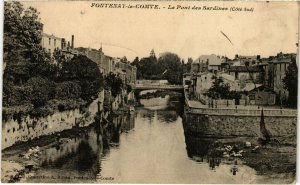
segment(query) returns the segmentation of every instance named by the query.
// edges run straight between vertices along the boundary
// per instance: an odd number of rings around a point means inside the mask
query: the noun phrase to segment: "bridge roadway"
[[[156,89],[161,90],[183,90],[183,86],[181,85],[160,85],[154,84],[156,85],[152,84],[136,84],[132,86],[132,89],[137,90],[152,90]]]

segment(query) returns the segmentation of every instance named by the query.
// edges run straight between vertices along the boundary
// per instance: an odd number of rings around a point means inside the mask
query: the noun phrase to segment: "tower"
[[[155,56],[156,58],[155,53],[153,48],[150,53],[150,57],[155,58]]]
[[[99,51],[102,53],[102,41],[100,47]]]

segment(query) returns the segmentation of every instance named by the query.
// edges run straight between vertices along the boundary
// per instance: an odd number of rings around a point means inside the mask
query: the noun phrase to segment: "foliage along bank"
[[[111,74],[104,78],[99,69],[96,63],[85,56],[81,55],[68,59],[57,49],[52,56],[40,45],[42,35],[43,25],[40,21],[38,11],[31,7],[26,8],[19,2],[5,2],[4,23],[4,60],[3,83],[3,121],[9,116],[20,117],[28,114],[34,117],[42,117],[52,114],[57,111],[71,110],[77,108],[85,107],[97,98],[98,94],[104,87],[104,82],[109,87],[115,97],[119,93],[123,85],[120,78]]]

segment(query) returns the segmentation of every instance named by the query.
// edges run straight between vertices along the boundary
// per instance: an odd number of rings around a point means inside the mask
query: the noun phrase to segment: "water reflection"
[[[229,158],[227,159],[223,157],[223,151],[219,150],[220,146],[216,139],[202,137],[198,137],[190,135],[186,133],[185,132],[185,137],[187,153],[190,159],[195,161],[198,163],[208,163],[209,167],[209,169],[215,172],[221,164],[223,161],[223,163],[231,166],[230,171],[233,176],[237,175],[238,169],[240,165],[238,165],[238,160],[240,159]]]
[[[212,140],[190,136],[184,133],[181,117],[176,110],[151,110],[143,108],[137,108],[135,114],[113,115],[109,117],[109,124],[97,125],[88,129],[75,137],[64,139],[63,144],[51,147],[46,150],[41,158],[42,168],[37,171],[37,175],[46,175],[57,176],[64,174],[77,178],[65,179],[29,179],[28,182],[49,182],[118,183],[247,183],[252,182],[255,177],[255,171],[248,167],[237,164],[238,172],[234,168],[233,163],[226,164],[219,156],[218,152],[213,152],[209,149],[215,143]],[[112,176],[113,180],[107,180]]]
[[[158,120],[159,120],[166,123],[173,123],[177,120],[178,116],[178,115],[175,111],[171,110],[167,111],[161,111],[157,112],[157,114]]]

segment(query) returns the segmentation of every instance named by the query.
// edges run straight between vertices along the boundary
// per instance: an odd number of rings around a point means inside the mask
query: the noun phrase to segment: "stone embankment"
[[[2,125],[2,150],[13,145],[17,143],[25,142],[45,135],[50,135],[64,130],[71,129],[74,127],[84,127],[94,122],[94,117],[98,109],[98,102],[104,102],[104,93],[103,91],[99,93],[98,98],[93,101],[88,107],[87,109],[83,110],[77,109],[64,111],[55,113],[51,115],[45,117],[35,118],[31,118],[29,115],[25,116],[20,120],[14,118],[13,116],[4,121]]]
[[[202,106],[195,106],[195,102],[186,99],[185,119],[184,124],[185,132],[189,133],[193,133],[202,136],[223,137],[236,136],[240,136],[257,137],[261,135],[260,124],[263,120],[266,128],[270,133],[272,137],[296,137],[297,114],[297,110],[285,109],[266,109],[261,107],[259,108],[253,109],[249,107],[249,109],[245,108],[241,108],[237,107],[236,109],[224,108],[209,108]],[[262,119],[262,117],[262,111],[264,115]]]
[[[110,93],[103,90],[99,93],[98,98],[93,101],[85,110],[81,110],[77,109],[59,112],[53,114],[46,117],[34,118],[30,118],[30,116],[26,116],[19,120],[11,118],[4,122],[2,126],[2,162],[1,169],[2,167],[1,180],[3,182],[17,182],[33,170],[39,166],[38,161],[42,154],[43,149],[48,147],[51,145],[61,145],[65,142],[69,142],[68,137],[75,134],[79,134],[95,122],[100,115],[100,119],[107,119],[112,112],[116,112],[126,105],[124,101],[124,96],[128,96],[126,91],[114,98],[111,97]],[[109,101],[109,107],[106,107],[105,102]]]

